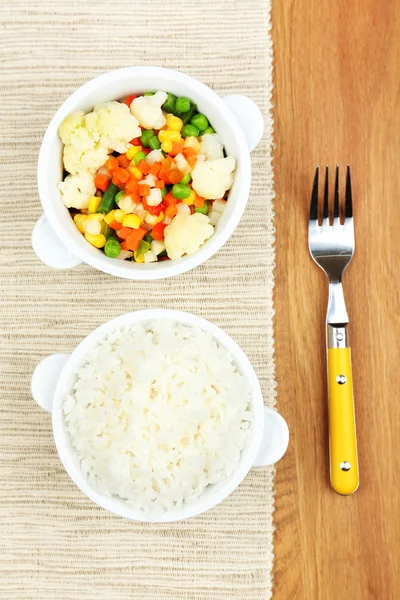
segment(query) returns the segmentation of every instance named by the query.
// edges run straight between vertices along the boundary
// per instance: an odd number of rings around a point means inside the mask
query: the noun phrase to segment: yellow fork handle
[[[359,485],[359,478],[356,435],[353,393],[353,387],[351,363],[351,353],[350,348],[328,348],[328,382],[329,416],[330,462],[331,486],[338,493],[342,495],[349,495],[355,492]]]

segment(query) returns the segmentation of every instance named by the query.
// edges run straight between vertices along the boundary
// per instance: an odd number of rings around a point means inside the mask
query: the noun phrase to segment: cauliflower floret
[[[137,119],[131,114],[127,105],[116,101],[111,101],[96,105],[93,111],[87,114],[85,118],[87,129],[96,141],[109,150],[114,150],[120,153],[126,152],[131,145],[129,141],[141,135],[141,131]]]
[[[94,195],[96,191],[93,175],[90,172],[86,171],[79,174],[70,175],[62,182],[58,186],[61,192],[62,201],[68,208],[87,209],[90,196]]]
[[[141,96],[133,100],[130,106],[130,111],[138,120],[141,126],[147,129],[160,129],[166,124],[166,119],[162,111],[162,106],[168,97],[166,93],[158,90],[153,96]]]
[[[209,224],[209,218],[205,215],[197,213],[186,215],[178,215],[173,219],[171,224],[166,227],[165,232],[165,245],[167,252],[169,258],[174,260],[179,258],[186,254],[190,255],[196,252],[204,242],[212,236],[214,232],[213,226]]]
[[[59,128],[59,135],[63,144],[71,144],[73,136],[79,129],[83,128],[85,124],[84,115],[84,111],[78,111],[73,113],[64,119]]]
[[[199,154],[205,155],[206,160],[213,160],[225,157],[224,156],[223,151],[223,145],[222,140],[218,134],[206,134],[201,137],[200,147],[199,150]]]
[[[199,155],[198,159],[192,173],[192,187],[198,195],[208,199],[218,199],[223,197],[226,191],[231,188],[233,181],[233,172],[235,168],[235,158],[229,157],[206,161],[203,156]]]
[[[108,150],[99,144],[96,144],[89,148],[82,147],[76,144],[64,146],[63,159],[65,168],[69,173],[74,174],[84,172],[88,170],[94,173],[102,166],[104,165],[108,157]]]

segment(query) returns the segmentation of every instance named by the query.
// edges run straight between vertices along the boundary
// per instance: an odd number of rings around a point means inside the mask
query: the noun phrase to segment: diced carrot
[[[184,148],[182,152],[185,157],[194,156],[196,155],[197,157],[197,152],[194,148],[188,147],[189,148]]]
[[[193,155],[189,156],[187,156],[186,159],[189,165],[193,168],[196,164],[197,160],[197,156]]]
[[[130,235],[129,236],[126,240],[126,247],[128,250],[135,251],[138,249],[140,242],[146,234],[147,230],[142,227],[137,228],[139,229],[133,229]]]
[[[173,142],[173,145],[172,150],[169,154],[172,156],[176,156],[178,154],[182,153],[184,148],[184,142],[182,141],[178,142]]]
[[[137,146],[141,145],[140,137],[138,137],[133,139],[129,142],[129,143],[135,146]]]
[[[113,229],[115,230],[119,230],[123,228],[123,227],[122,223],[120,223],[114,220],[114,221],[111,222],[109,226]]]
[[[164,239],[164,231],[167,226],[167,225],[161,222],[154,225],[154,226],[151,232],[151,236],[156,240],[160,240],[160,241]]]
[[[169,184],[171,183],[167,174],[167,170],[162,166],[158,174],[159,179],[162,180],[165,184]]]
[[[162,190],[163,188],[164,190],[165,184],[163,180],[162,180],[158,180],[155,185],[155,187]]]
[[[173,196],[172,192],[169,192],[163,199],[163,203],[165,207],[172,205],[174,205],[178,203],[178,200]]]
[[[127,247],[125,239],[120,245],[121,245],[121,249],[123,250],[127,250]]]
[[[99,189],[105,192],[109,184],[109,177],[103,174],[98,173],[95,177],[94,179],[94,183],[97,189]]]
[[[126,240],[131,233],[132,233],[133,229],[129,227],[122,227],[122,228],[118,230],[118,236],[123,239]]]
[[[129,195],[134,203],[136,203],[136,204],[141,202],[141,198],[138,192],[130,192]]]
[[[154,206],[149,205],[147,202],[145,196],[141,199],[144,209],[147,210],[151,215],[155,216],[159,216],[164,207],[162,203],[158,205]]]
[[[183,176],[182,172],[177,169],[173,168],[171,168],[167,173],[168,176],[170,181],[171,181],[171,184],[175,184],[180,182],[182,180]]]
[[[118,160],[116,157],[111,156],[107,161],[106,164],[106,166],[110,174],[112,174],[119,165]]]
[[[122,154],[117,157],[118,162],[120,167],[125,168],[126,168],[130,165],[130,161],[126,156],[126,154]]]
[[[203,197],[199,196],[198,197],[197,193],[194,202],[194,206],[198,208],[202,208],[204,205],[205,200]]]
[[[149,173],[153,175],[157,176],[157,175],[159,171],[162,166],[162,164],[161,163],[156,161],[157,162],[154,162],[150,169]]]
[[[112,179],[112,183],[117,186],[121,189],[124,189],[125,187],[125,183],[122,182],[119,178],[114,175],[113,175]]]
[[[167,170],[172,167],[175,163],[171,157],[167,156],[162,162],[163,167]]]
[[[131,95],[127,97],[123,102],[125,104],[126,104],[129,108],[132,102],[136,97],[135,95]]]
[[[127,182],[125,187],[126,191],[130,192],[135,193],[138,191],[138,183],[136,179],[132,176]]]
[[[141,160],[138,165],[139,170],[144,174],[146,175],[149,174],[150,170],[150,166],[149,165],[146,161],[142,160]]]
[[[129,180],[131,176],[130,172],[126,170],[123,168],[120,167],[116,169],[114,173],[114,177],[115,177],[124,183],[125,183]]]
[[[139,195],[142,196],[148,196],[150,193],[150,187],[149,185],[145,183],[139,182],[138,187]]]
[[[168,205],[165,210],[165,215],[171,219],[176,216],[177,212],[178,212],[176,206],[172,204],[170,205]]]

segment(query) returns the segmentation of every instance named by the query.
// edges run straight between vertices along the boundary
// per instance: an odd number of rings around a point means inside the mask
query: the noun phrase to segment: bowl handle
[[[53,399],[58,380],[61,373],[71,354],[63,354],[59,353],[48,356],[41,361],[36,367],[32,375],[31,382],[31,392],[34,399],[41,408],[49,412],[52,412]]]
[[[226,105],[235,116],[241,127],[245,136],[248,146],[250,152],[254,150],[259,143],[263,136],[264,130],[264,120],[261,111],[255,102],[245,95],[233,95],[222,96],[222,99]]]
[[[288,446],[289,438],[289,431],[288,426],[284,418],[276,411],[268,407],[264,406],[264,428],[263,435],[258,453],[253,463],[253,467],[262,467],[271,465],[279,461],[285,453]]]
[[[58,269],[69,269],[77,266],[83,262],[83,261],[70,251],[60,240],[51,226],[46,216],[42,215],[36,223],[33,229],[31,238],[33,250],[41,261],[48,266]]]

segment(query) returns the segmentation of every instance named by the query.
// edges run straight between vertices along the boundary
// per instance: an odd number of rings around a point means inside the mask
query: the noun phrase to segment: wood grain
[[[397,600],[400,596],[400,401],[400,317],[399,271],[400,249],[400,170],[397,162],[400,149],[399,73],[400,69],[400,2],[393,0],[335,0],[291,0],[273,3],[273,34],[275,57],[275,151],[277,263],[275,301],[276,312],[275,331],[279,410],[288,421],[291,433],[290,449],[277,468],[274,600],[337,600],[342,597],[351,600]],[[306,230],[308,206],[315,164],[351,164],[357,244],[355,257],[345,276],[344,281],[350,324],[360,468],[360,489],[351,497],[340,497],[331,490],[329,483],[324,323],[327,298],[326,279],[308,256]]]

